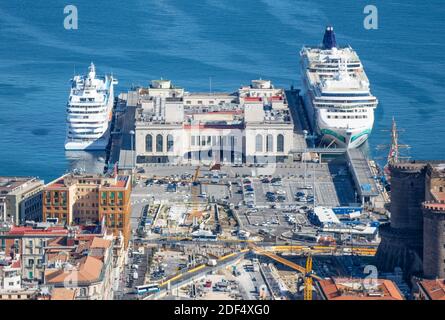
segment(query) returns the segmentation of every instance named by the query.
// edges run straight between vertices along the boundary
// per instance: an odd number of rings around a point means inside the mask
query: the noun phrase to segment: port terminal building
[[[168,80],[154,80],[148,88],[140,88],[131,94],[137,106],[135,114],[135,147],[137,164],[150,163],[222,163],[229,164],[285,162],[293,146],[293,124],[284,89],[275,88],[269,80],[253,80],[250,85],[240,87],[237,91],[229,93],[191,93],[175,86]]]

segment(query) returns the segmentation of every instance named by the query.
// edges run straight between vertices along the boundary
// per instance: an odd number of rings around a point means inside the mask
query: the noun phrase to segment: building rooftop
[[[21,268],[21,264],[20,255],[18,254],[14,256],[14,258],[8,255],[9,256],[5,256],[3,253],[1,257],[0,255],[0,269],[7,270],[17,269],[20,270]],[[0,275],[1,277],[1,272]],[[1,280],[0,282],[1,284]]]
[[[364,154],[361,150],[357,149],[347,149],[347,156],[349,160],[352,165],[350,167],[352,171],[353,177],[356,183],[357,187],[359,196],[371,197],[377,196],[380,194],[373,174],[371,170],[368,162]]]
[[[129,176],[125,175],[95,175],[87,174],[69,173],[51,182],[46,185],[46,189],[55,189],[68,188],[73,185],[100,185],[107,188],[126,188],[130,182]]]
[[[19,235],[23,236],[28,235],[54,235],[52,236],[60,235],[64,235],[68,234],[69,230],[62,226],[54,226],[43,228],[37,228],[30,226],[13,226],[7,234],[8,235]]]
[[[54,285],[72,283],[89,283],[101,280],[103,265],[104,267],[106,250],[111,247],[112,241],[95,237],[94,239],[84,242],[80,242],[73,248],[68,248],[58,251],[49,251],[47,254],[48,265],[45,271],[45,283]]]
[[[314,213],[318,218],[319,220],[323,225],[340,224],[340,220],[337,217],[332,209],[330,208],[322,207],[318,206],[314,208]]]
[[[92,242],[90,246],[91,249],[98,248],[102,249],[106,249],[106,248],[110,247],[112,241],[104,239],[103,238],[95,237]]]
[[[74,291],[76,290],[72,290],[65,288],[53,288],[51,292],[51,300],[74,300],[76,292]]]
[[[16,192],[20,190],[22,190],[37,183],[44,183],[41,181],[37,179],[39,178],[33,177],[0,177],[0,195],[3,195]]]
[[[86,239],[90,239],[96,236],[104,234],[105,229],[100,225],[85,225],[70,227],[68,228],[64,226],[59,225],[55,225],[48,223],[34,223],[30,225],[20,226],[12,226],[8,231],[4,233],[7,236],[34,236],[32,235],[40,236],[38,235],[48,236],[59,237],[59,240],[54,239],[51,243],[54,242],[54,245],[58,245],[57,242],[62,243],[61,239],[72,233],[75,235],[76,239],[80,239],[83,237]]]
[[[79,260],[77,265],[70,267],[67,269],[62,268],[58,269],[47,268],[45,271],[45,283],[50,284],[63,283],[94,282],[99,280],[100,278],[103,263],[99,258],[89,256]]]
[[[251,85],[247,86],[241,86],[236,92],[211,92],[207,93],[197,92],[183,92],[178,95],[176,91],[167,86],[162,89],[162,94],[149,88],[137,90],[139,111],[135,113],[136,121],[136,125],[143,125],[148,123],[164,125],[173,124],[179,124],[190,125],[198,122],[203,123],[225,122],[225,126],[238,125],[250,121],[244,117],[245,105],[260,105],[264,114],[264,123],[292,123],[292,119],[289,112],[287,101],[284,89],[279,89],[274,87],[269,80],[263,80],[253,80]],[[174,116],[167,115],[172,109],[165,110],[173,104],[173,108],[177,108],[178,114]]]
[[[366,279],[336,278],[331,278],[329,279],[320,280],[317,285],[325,299],[330,300],[404,300],[404,298],[395,284],[391,280],[382,279],[368,280],[370,284],[366,284]]]
[[[420,287],[427,296],[432,300],[445,300],[445,280],[443,279],[437,279],[433,280],[425,280],[419,281],[419,285]]]

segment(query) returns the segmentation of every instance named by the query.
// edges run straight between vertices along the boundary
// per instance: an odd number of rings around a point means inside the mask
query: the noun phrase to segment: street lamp
[[[134,140],[135,131],[133,130],[132,129],[129,133],[131,138],[131,143],[132,159],[132,169],[134,169],[135,165],[135,153],[134,155],[135,151]]]

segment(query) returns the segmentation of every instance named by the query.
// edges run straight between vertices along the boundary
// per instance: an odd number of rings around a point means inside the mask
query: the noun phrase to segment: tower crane
[[[250,244],[251,249],[260,254],[268,257],[289,267],[293,269],[298,271],[304,275],[304,300],[312,300],[313,281],[314,277],[317,281],[322,279],[315,274],[312,269],[312,256],[310,252],[308,253],[306,261],[306,266],[304,267],[301,266],[271,252],[254,245]]]
[[[312,255],[309,253],[306,260],[305,274],[304,279],[304,300],[312,300],[313,279],[312,260]]]

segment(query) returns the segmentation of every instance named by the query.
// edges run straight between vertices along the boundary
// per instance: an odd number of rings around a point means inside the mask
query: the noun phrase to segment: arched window
[[[278,134],[277,139],[277,152],[284,152],[284,136],[282,134]]]
[[[146,148],[145,146],[146,152],[152,152],[153,150],[153,138],[151,134],[147,134],[149,135],[146,135]]]
[[[167,151],[173,151],[174,142],[173,137],[170,133],[168,136],[167,134]]]
[[[268,134],[266,138],[266,152],[273,152],[273,136],[270,134]]]
[[[156,137],[156,152],[163,152],[163,136],[160,134],[159,133]]]
[[[263,152],[263,136],[259,134],[257,134],[255,138],[255,151],[258,152]]]

